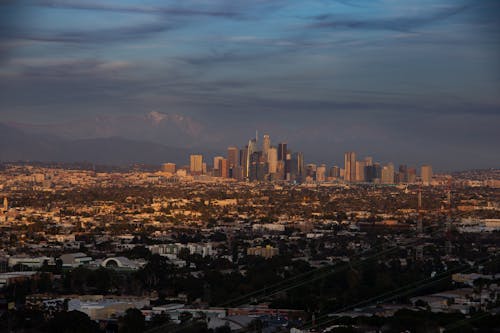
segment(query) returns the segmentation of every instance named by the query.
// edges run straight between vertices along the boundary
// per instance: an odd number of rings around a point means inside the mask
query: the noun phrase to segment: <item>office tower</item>
[[[408,169],[407,165],[400,165],[398,169],[398,182],[401,183],[408,183]]]
[[[365,166],[369,166],[373,165],[373,158],[368,156],[366,158],[365,156],[364,163],[365,161]]]
[[[246,165],[245,167],[246,169],[245,174],[248,179],[250,173],[250,169],[251,157],[253,153],[257,152],[257,138],[255,138],[250,140],[249,141],[247,151]]]
[[[323,164],[318,167],[317,166],[316,173],[316,181],[319,182],[324,182],[326,179],[326,166],[327,165]]]
[[[431,184],[433,176],[432,166],[430,165],[422,165],[421,168],[421,180],[423,185],[427,185],[426,186]]]
[[[382,168],[381,177],[381,183],[384,184],[394,184],[394,165],[391,163],[388,164]]]
[[[355,152],[346,152],[344,158],[344,167],[345,165],[344,172],[344,177],[345,181],[350,182],[355,181],[356,179],[356,156]]]
[[[195,155],[190,155],[190,173],[193,175],[198,175],[203,173],[203,159],[202,155],[198,154],[193,154]]]
[[[286,175],[285,174],[285,161],[281,160],[278,160],[277,165],[276,174],[274,178],[274,179],[279,180],[284,180]]]
[[[268,151],[267,159],[269,171],[270,174],[273,174],[277,172],[277,164],[278,160],[277,153],[277,148],[275,147],[270,147]]]
[[[249,180],[252,181],[261,181],[265,180],[265,176],[267,173],[266,163],[262,152],[260,151],[256,151],[250,156],[249,171]]]
[[[176,164],[174,163],[166,163],[162,164],[162,171],[165,172],[173,174],[176,172]]]
[[[216,156],[215,158],[214,156],[213,163],[213,169],[215,170],[219,170],[219,161],[225,158],[221,156]]]
[[[310,163],[311,164],[307,164],[305,170],[305,175],[306,177],[310,177],[311,179],[315,179],[316,174],[317,166],[316,164]]]
[[[286,155],[285,161],[285,180],[290,181],[291,179],[291,166],[292,168],[291,154],[289,151]]]
[[[238,148],[233,146],[231,146],[227,148],[227,158],[229,166],[229,168],[233,168],[237,166],[238,164]]]
[[[229,163],[227,159],[223,158],[218,161],[218,174],[223,178],[229,178]]]
[[[241,166],[244,170],[246,166],[246,162],[248,154],[248,145],[247,145],[239,151],[239,166]]]
[[[381,178],[381,167],[379,163],[375,163],[371,165],[366,167],[366,181],[375,183],[379,183]]]
[[[286,160],[287,150],[287,143],[279,143],[278,146],[278,161],[284,161]]]
[[[340,168],[337,166],[332,166],[334,167],[330,168],[330,177],[335,178],[340,178]]]
[[[266,134],[263,137],[263,142],[262,147],[263,155],[266,160],[268,159],[268,156],[269,150],[271,146],[270,136]]]
[[[359,182],[364,182],[366,181],[365,176],[365,170],[366,162],[364,161],[357,161],[355,162],[356,168],[356,181]]]
[[[237,175],[236,169],[239,165],[239,150],[237,147],[231,146],[227,148],[227,156],[229,172],[229,177],[232,178],[236,178],[236,173]]]
[[[298,182],[302,182],[304,177],[304,160],[303,153],[299,152],[291,154],[290,159],[290,166],[289,171],[290,175],[289,180],[292,181]]]
[[[408,183],[415,183],[416,181],[416,177],[417,171],[416,173],[416,168],[408,168]]]

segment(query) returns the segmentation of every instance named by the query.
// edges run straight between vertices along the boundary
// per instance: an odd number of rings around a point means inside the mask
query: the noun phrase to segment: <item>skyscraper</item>
[[[356,156],[355,152],[346,152],[344,158],[344,177],[345,181],[350,182],[355,181],[356,179]]]
[[[263,137],[262,149],[264,158],[267,160],[268,159],[268,155],[270,147],[271,147],[271,143],[270,136],[266,134]]]
[[[394,184],[394,165],[391,163],[388,164],[382,168],[381,177],[381,183],[384,184]]]
[[[250,176],[250,168],[251,158],[252,154],[256,152],[257,150],[257,138],[249,140],[247,151],[246,166],[246,170],[245,174],[247,178],[248,177]]]
[[[192,175],[197,175],[202,174],[203,170],[203,159],[202,155],[196,154],[192,154],[194,155],[190,155],[190,171]]]
[[[231,146],[227,148],[227,158],[230,169],[238,165],[238,148],[233,146]]]
[[[213,163],[213,169],[215,170],[219,170],[219,161],[225,158],[221,156],[216,156],[215,158],[214,156]]]
[[[279,143],[278,146],[278,161],[284,161],[286,160],[287,150],[287,143]]]
[[[277,171],[277,164],[278,160],[277,153],[277,148],[275,147],[270,147],[268,151],[267,161],[268,163],[269,173],[271,174],[275,174]]]
[[[290,171],[289,169],[290,177],[290,181],[302,182],[304,177],[304,160],[303,153],[299,152],[291,154],[290,162]]]
[[[330,170],[330,174],[329,176],[333,178],[340,178],[340,168],[337,166],[333,166]]]
[[[318,167],[317,166],[316,173],[316,181],[319,182],[324,182],[326,179],[326,166],[327,165],[323,164]]]
[[[421,180],[423,185],[427,185],[426,186],[431,184],[433,176],[433,172],[432,167],[431,165],[422,165],[421,170]]]
[[[223,158],[224,159],[219,160],[218,163],[218,174],[223,178],[228,178],[229,176],[229,165],[228,160]]]
[[[366,180],[365,177],[365,172],[366,162],[364,161],[357,161],[355,162],[356,168],[356,181],[359,182],[363,182]]]

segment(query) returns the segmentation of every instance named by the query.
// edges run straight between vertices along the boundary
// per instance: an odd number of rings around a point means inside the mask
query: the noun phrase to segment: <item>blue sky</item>
[[[1,1],[0,9],[0,120],[9,122],[50,123],[104,115],[142,114],[153,110],[190,116],[205,126],[206,135],[219,137],[211,145],[241,144],[258,128],[303,150],[316,161],[333,162],[340,160],[342,151],[353,149],[389,161],[434,163],[442,168],[479,167],[499,167],[500,121],[500,0],[318,0],[314,1],[270,0],[98,1],[79,0]]]

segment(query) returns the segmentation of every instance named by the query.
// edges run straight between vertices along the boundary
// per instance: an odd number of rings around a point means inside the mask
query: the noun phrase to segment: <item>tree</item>
[[[131,309],[126,310],[125,315],[119,319],[119,333],[142,333],[145,329],[145,318],[141,311],[132,307]]]
[[[99,328],[97,323],[91,320],[88,315],[84,313],[79,311],[74,310],[67,312],[59,312],[49,321],[48,326],[48,332],[55,333],[86,333],[99,332]]]

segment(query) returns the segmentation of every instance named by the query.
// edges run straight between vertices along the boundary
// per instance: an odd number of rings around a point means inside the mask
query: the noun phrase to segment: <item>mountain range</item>
[[[135,163],[158,164],[166,162],[173,162],[179,164],[184,164],[188,163],[189,154],[199,152],[209,156],[214,155],[211,151],[194,147],[201,133],[201,125],[186,117],[155,112],[141,116],[117,117],[104,117],[78,122],[60,124],[40,125],[13,123],[0,123],[0,161],[31,161],[54,162],[87,162],[112,165],[123,165]],[[182,147],[174,147],[159,142],[183,142]]]

